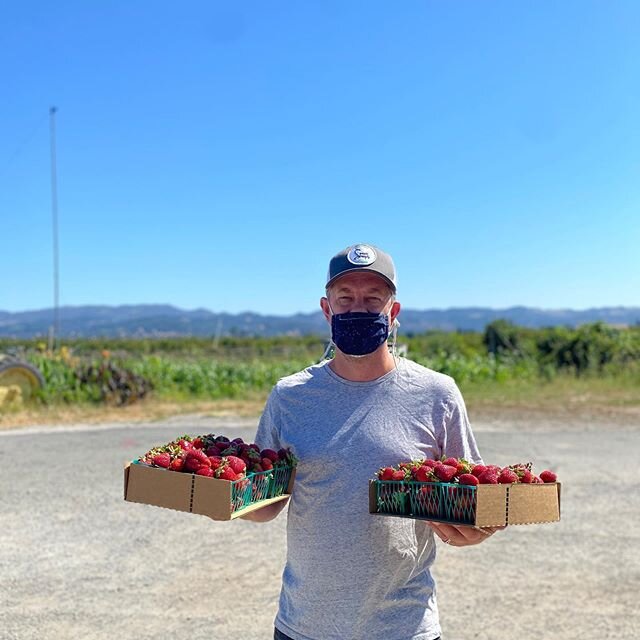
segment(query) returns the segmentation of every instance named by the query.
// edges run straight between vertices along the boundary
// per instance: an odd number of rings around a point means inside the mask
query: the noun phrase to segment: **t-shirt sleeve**
[[[478,464],[482,461],[468,417],[465,403],[459,388],[454,383],[451,388],[447,404],[445,419],[444,440],[442,444],[443,454],[447,457],[463,458],[470,462]]]
[[[262,449],[268,448],[276,451],[281,448],[280,437],[280,424],[279,417],[280,411],[277,387],[274,387],[269,396],[259,422],[257,431],[254,442]]]

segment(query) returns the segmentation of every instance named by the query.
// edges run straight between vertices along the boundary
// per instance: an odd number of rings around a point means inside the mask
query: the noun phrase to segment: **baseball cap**
[[[392,257],[380,249],[371,245],[363,244],[357,244],[348,247],[341,251],[332,258],[329,264],[326,286],[327,288],[337,279],[344,274],[354,272],[370,272],[381,276],[390,286],[394,294],[396,293],[396,273]]]

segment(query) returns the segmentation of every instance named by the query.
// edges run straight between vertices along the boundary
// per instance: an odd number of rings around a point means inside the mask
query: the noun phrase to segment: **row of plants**
[[[245,361],[259,358],[278,359],[313,359],[323,352],[326,338],[319,336],[301,336],[255,337],[208,337],[185,336],[169,338],[64,338],[64,345],[78,357],[91,357],[100,356],[105,351],[115,358],[161,355],[180,359],[185,361],[202,359],[206,357],[215,359]],[[45,354],[50,350],[46,339],[16,339],[0,338],[0,352],[37,352]]]
[[[106,352],[98,360],[88,360],[72,354],[68,351],[61,354],[41,353],[29,353],[26,359],[41,371],[46,381],[45,387],[37,392],[36,400],[45,404],[86,402],[125,405],[141,399],[153,392],[155,396],[168,399],[187,398],[218,399],[247,397],[254,393],[268,391],[278,379],[308,365],[307,361],[256,361],[244,363],[208,360],[192,361],[182,361],[166,356],[142,356],[135,358],[112,359],[111,354]]]
[[[430,331],[420,334],[400,334],[399,341],[407,346],[410,358],[440,358],[453,355],[472,360],[489,355],[513,360],[531,358],[540,365],[573,370],[579,374],[591,370],[602,370],[609,365],[625,365],[640,358],[640,326],[621,328],[598,322],[571,328],[561,326],[539,329],[520,327],[503,320],[497,320],[487,326],[483,332],[443,331]],[[314,361],[320,357],[326,344],[327,336],[280,336],[267,338],[227,337],[216,338],[194,337],[159,338],[155,339],[111,338],[73,339],[63,341],[76,356],[90,358],[99,356],[107,349],[112,357],[120,359],[144,356],[164,356],[185,361],[195,361],[206,358],[222,361],[250,362],[256,360],[283,361]],[[47,343],[40,340],[20,340],[0,339],[0,351],[47,352]]]
[[[150,394],[163,398],[244,398],[256,393],[265,394],[279,378],[320,360],[326,343],[321,337],[228,338],[216,340],[200,338],[180,338],[153,340],[101,339],[65,341],[65,345],[51,353],[43,342],[0,340],[0,351],[9,351],[26,359],[42,371],[46,384],[36,398],[46,404],[62,402],[129,404]],[[552,381],[558,376],[637,376],[640,382],[640,327],[618,328],[598,323],[572,329],[561,327],[535,330],[514,326],[502,320],[489,324],[483,333],[439,332],[400,336],[400,343],[406,345],[408,357],[428,367],[452,376],[461,385],[480,383],[499,384],[524,380],[545,382]]]

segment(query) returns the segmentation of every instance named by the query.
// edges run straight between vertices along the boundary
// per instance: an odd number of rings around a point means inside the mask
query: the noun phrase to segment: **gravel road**
[[[268,640],[271,636],[285,552],[285,514],[265,525],[243,521],[215,522],[206,518],[123,501],[123,464],[129,459],[182,433],[231,433],[252,439],[256,420],[182,418],[154,424],[45,427],[0,432],[0,637],[4,640],[56,640],[172,637],[209,640]],[[546,640],[636,639],[640,637],[640,496],[636,480],[640,424],[575,423],[521,419],[481,421],[473,425],[484,459],[501,465],[530,459],[538,470],[553,466],[562,481],[562,522],[552,524],[510,527],[480,546],[463,549],[440,546],[435,571],[445,640],[486,640],[498,638],[534,638]],[[609,461],[605,469],[598,466],[602,459]]]

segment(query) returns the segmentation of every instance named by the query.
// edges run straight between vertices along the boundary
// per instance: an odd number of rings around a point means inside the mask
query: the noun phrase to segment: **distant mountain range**
[[[215,313],[205,309],[184,310],[168,305],[126,305],[122,306],[93,306],[61,307],[60,312],[60,334],[64,337],[124,337],[215,336],[328,335],[328,326],[321,312],[302,313],[286,316],[265,315],[249,312],[236,314]],[[400,314],[401,334],[418,333],[433,329],[448,331],[482,331],[487,324],[497,319],[509,320],[516,325],[535,328],[560,325],[574,327],[581,324],[599,321],[620,326],[640,324],[640,307],[607,307],[582,310],[546,310],[520,306],[503,309],[492,309],[479,307],[423,310],[403,309]],[[53,310],[45,309],[36,311],[14,312],[0,311],[0,337],[26,338],[47,336],[53,321]]]

